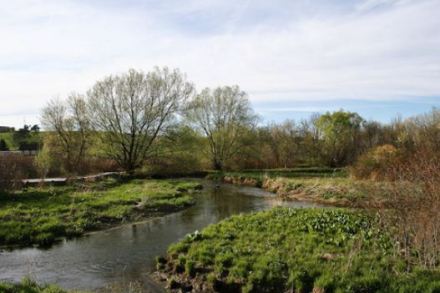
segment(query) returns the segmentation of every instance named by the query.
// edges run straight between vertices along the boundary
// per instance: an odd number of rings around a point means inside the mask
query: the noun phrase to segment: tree
[[[177,175],[188,174],[199,171],[204,169],[205,156],[201,155],[200,150],[203,149],[206,144],[206,139],[193,129],[187,125],[181,123],[177,124],[166,132],[167,133],[159,138],[156,143],[157,147],[154,148],[154,152],[148,159],[148,170],[153,174],[170,175],[172,174]]]
[[[147,73],[131,70],[127,73],[117,76],[109,76],[97,82],[88,94],[89,109],[91,113],[94,128],[100,135],[106,147],[107,154],[126,170],[131,171],[141,166],[148,157],[158,136],[164,133],[179,111],[181,105],[193,94],[193,85],[186,81],[186,77],[176,69],[171,71],[167,68],[156,68],[151,72]]]
[[[0,151],[9,151],[9,149],[5,140],[4,139],[0,139]]]
[[[39,125],[35,124],[30,128],[30,132],[31,131],[35,133],[37,133],[41,130],[40,129]]]
[[[41,119],[44,127],[55,135],[55,139],[51,140],[51,136],[46,136],[46,147],[52,146],[52,153],[56,153],[62,157],[65,164],[65,169],[70,173],[74,173],[81,170],[83,166],[85,156],[89,145],[91,133],[90,122],[89,116],[87,110],[85,97],[81,95],[72,93],[65,102],[58,99],[54,99],[49,102],[43,110]]]
[[[257,120],[257,116],[253,113],[247,94],[237,86],[226,86],[224,87],[219,87],[213,90],[206,88],[190,102],[187,109],[186,116],[189,122],[194,125],[207,137],[209,144],[209,153],[212,159],[213,167],[217,170],[223,170],[226,161],[239,152],[243,144],[240,139],[242,134],[244,134],[247,128],[254,126]]]
[[[353,162],[357,154],[358,150],[357,146],[359,142],[357,138],[359,137],[361,127],[363,120],[357,113],[341,111],[323,114],[315,121],[316,126],[320,133],[320,138],[322,143],[321,148],[321,154],[325,162],[330,166],[335,167],[344,165]]]
[[[25,124],[24,126],[13,133],[13,138],[12,136],[15,145],[17,145],[20,149],[24,148],[22,146],[26,145],[29,140],[31,136],[30,131],[31,126]]]

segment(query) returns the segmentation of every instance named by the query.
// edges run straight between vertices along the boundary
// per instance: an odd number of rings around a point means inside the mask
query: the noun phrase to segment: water
[[[146,291],[157,292],[162,292],[161,288],[148,277],[148,273],[154,270],[156,256],[165,255],[167,247],[172,243],[181,239],[186,235],[232,215],[262,210],[277,206],[306,207],[317,206],[313,204],[298,202],[284,202],[278,199],[272,194],[256,188],[235,186],[222,184],[218,186],[210,182],[204,182],[204,190],[196,196],[196,205],[177,213],[135,224],[131,224],[104,231],[93,233],[81,238],[61,242],[46,250],[34,248],[21,249],[10,251],[0,251],[0,280],[13,281],[18,281],[24,276],[29,276],[39,282],[44,283],[55,283],[66,289],[77,289],[92,290],[107,287],[112,284],[118,284],[119,288],[124,288],[135,282],[139,283]]]

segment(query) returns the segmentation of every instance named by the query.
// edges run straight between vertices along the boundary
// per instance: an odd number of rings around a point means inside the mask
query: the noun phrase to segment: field
[[[176,290],[193,288],[196,292],[336,292],[438,292],[440,288],[440,272],[425,272],[412,266],[407,272],[408,266],[393,253],[392,243],[387,232],[380,228],[375,217],[367,214],[340,209],[319,209],[299,210],[284,208],[279,208],[269,211],[233,217],[188,236],[180,242],[169,247],[167,258],[158,258],[158,279],[168,282],[168,288]]]
[[[6,132],[4,133],[0,133],[0,140],[3,139],[6,143],[9,149],[11,150],[15,150],[19,147],[17,146],[16,146],[13,140],[12,132]]]
[[[0,140],[3,139],[6,143],[6,144],[10,151],[18,150],[19,149],[19,145],[17,141],[14,141],[14,133],[12,132],[2,132],[4,133],[0,133]],[[40,143],[43,136],[44,136],[45,132],[40,132],[36,133],[30,132],[26,138],[22,138],[22,142],[24,142],[28,144],[38,144]]]
[[[168,180],[133,180],[122,182],[115,179],[109,179],[104,181],[91,183],[84,183],[70,186],[54,187],[32,188],[7,194],[0,194],[0,245],[29,245],[34,244],[49,245],[61,237],[69,237],[78,236],[88,231],[104,228],[114,225],[137,220],[178,210],[192,204],[193,198],[190,193],[199,185],[196,181]]]

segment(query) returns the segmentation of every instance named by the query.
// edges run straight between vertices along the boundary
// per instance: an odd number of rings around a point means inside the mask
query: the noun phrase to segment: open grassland
[[[57,238],[78,236],[88,231],[104,228],[121,223],[133,221],[178,210],[192,204],[194,199],[190,194],[196,187],[200,186],[197,182],[185,180],[134,180],[122,182],[112,178],[104,181],[92,183],[83,183],[71,186],[55,187],[32,188],[7,194],[0,194],[0,245],[27,245],[34,244],[47,245],[53,243]]]
[[[157,278],[168,283],[168,288],[175,291],[192,289],[197,292],[381,292],[440,292],[440,271],[424,271],[411,266],[408,271],[408,265],[394,254],[393,244],[386,231],[380,229],[376,218],[367,214],[340,209],[299,209],[277,208],[269,211],[233,217],[188,236],[170,247],[166,258],[158,258]]]

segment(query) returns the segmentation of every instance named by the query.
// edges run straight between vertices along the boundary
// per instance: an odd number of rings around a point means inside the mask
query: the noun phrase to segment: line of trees
[[[177,69],[171,70],[165,67],[147,73],[131,70],[124,74],[106,77],[98,82],[84,95],[73,93],[66,100],[54,99],[48,103],[42,113],[42,126],[48,131],[38,161],[47,174],[51,165],[62,166],[62,171],[70,174],[88,172],[90,162],[111,161],[106,167],[119,168],[131,172],[140,168],[182,170],[213,168],[219,170],[229,169],[288,168],[303,165],[321,165],[339,167],[353,164],[359,156],[378,146],[389,145],[410,150],[420,143],[427,143],[438,148],[440,115],[435,108],[430,114],[403,121],[398,119],[389,125],[384,125],[374,121],[366,121],[358,114],[341,110],[332,113],[316,114],[305,120],[262,125],[258,116],[254,113],[247,94],[237,86],[226,86],[213,89],[207,88],[197,93],[193,84]]]

